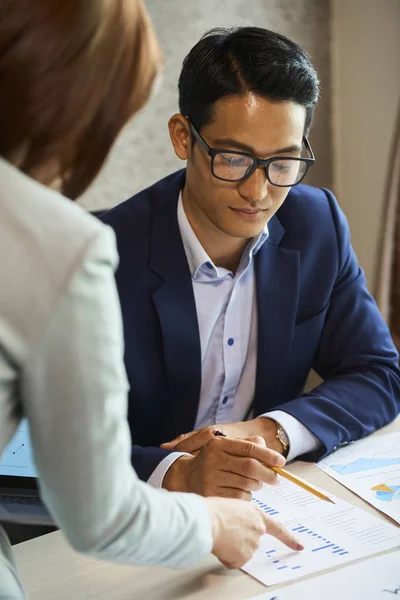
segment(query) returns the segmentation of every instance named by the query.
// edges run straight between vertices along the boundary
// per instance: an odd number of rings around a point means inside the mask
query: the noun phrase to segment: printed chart
[[[375,436],[361,440],[341,449],[322,461],[316,466],[357,494],[365,500],[400,524],[400,433]]]
[[[400,594],[400,577],[399,573],[400,551],[390,553],[368,559],[319,576],[296,583],[295,588],[291,585],[267,592],[250,600],[322,600],[351,600],[389,600],[398,598]]]
[[[271,585],[280,583],[313,573],[400,546],[400,529],[381,520],[339,499],[335,499],[335,505],[324,502],[306,492],[291,482],[282,480],[278,487],[265,487],[253,495],[253,502],[267,514],[280,520],[299,540],[306,548],[301,552],[293,552],[273,537],[266,535],[262,537],[260,546],[250,561],[242,569],[266,585]]]

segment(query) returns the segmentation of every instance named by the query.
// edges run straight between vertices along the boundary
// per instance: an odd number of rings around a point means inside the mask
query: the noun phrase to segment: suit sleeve
[[[325,381],[309,393],[276,407],[292,415],[305,425],[323,443],[320,451],[303,455],[304,460],[318,460],[340,447],[365,436],[389,423],[398,415],[400,408],[400,380],[399,357],[387,326],[382,317],[374,300],[367,289],[364,273],[360,268],[351,245],[349,227],[345,217],[332,193],[325,190],[329,202],[336,231],[339,256],[339,267],[313,368]]]
[[[155,447],[143,447],[136,445],[132,446],[131,456],[132,464],[138,477],[142,480],[147,482],[155,470],[166,457],[174,452]]]

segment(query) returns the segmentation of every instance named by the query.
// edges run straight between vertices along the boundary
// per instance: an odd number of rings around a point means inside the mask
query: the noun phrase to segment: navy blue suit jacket
[[[323,447],[321,453],[301,457],[307,460],[317,460],[342,445],[367,435],[394,419],[400,409],[400,374],[397,354],[387,327],[366,287],[365,280],[351,246],[348,224],[331,191],[300,185],[291,190],[285,202],[268,224],[270,236],[255,257],[258,316],[258,348],[256,386],[253,407],[256,415],[272,409],[280,409],[294,416],[321,440]],[[185,179],[185,170],[169,176],[103,215],[101,219],[116,231],[120,262],[116,277],[122,308],[126,349],[125,360],[130,386],[128,418],[134,443],[132,461],[139,477],[146,480],[167,452],[157,446],[193,429],[198,408],[201,380],[201,351],[192,281],[177,222],[177,201]],[[306,379],[312,367],[325,381],[311,392],[303,394]]]

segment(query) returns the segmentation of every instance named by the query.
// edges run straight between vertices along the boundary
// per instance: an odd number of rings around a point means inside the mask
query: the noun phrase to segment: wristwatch
[[[279,440],[283,447],[283,456],[286,458],[288,454],[290,445],[289,438],[286,432],[282,426],[277,422],[275,421],[276,426],[277,428],[276,439]]]

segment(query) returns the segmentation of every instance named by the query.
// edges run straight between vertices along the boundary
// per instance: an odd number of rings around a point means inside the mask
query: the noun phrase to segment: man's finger
[[[223,464],[223,470],[243,476],[273,486],[278,485],[280,481],[280,476],[267,466],[255,459],[238,456],[233,456],[228,454],[226,459]]]
[[[262,446],[262,445],[243,439],[223,438],[219,438],[224,444],[224,450],[231,455],[253,458],[268,466],[275,466],[284,467],[286,460],[282,455],[271,449]]]
[[[186,435],[186,437],[177,443],[174,447],[175,450],[185,452],[192,453],[197,451],[203,447],[209,440],[215,438],[212,428],[204,428]]]
[[[174,449],[178,444],[196,433],[196,432],[192,431],[184,434],[179,435],[179,436],[172,440],[168,442],[163,443],[160,447],[166,449]]]
[[[239,489],[248,492],[259,491],[263,486],[263,482],[259,480],[254,479],[232,472],[228,472],[223,468],[220,482],[219,486],[223,488],[228,487]]]
[[[262,513],[266,529],[266,533],[275,537],[287,546],[296,551],[300,551],[304,549],[304,547],[280,522],[273,519]]]

